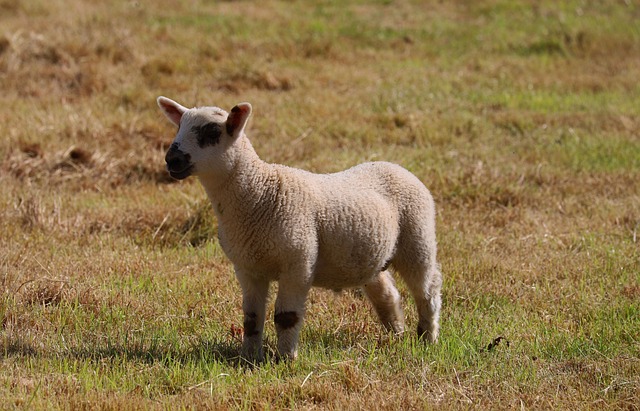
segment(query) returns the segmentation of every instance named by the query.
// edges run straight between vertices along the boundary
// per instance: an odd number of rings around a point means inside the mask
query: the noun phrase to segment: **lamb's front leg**
[[[243,294],[243,307],[244,319],[243,323],[244,331],[241,353],[242,357],[249,361],[261,361],[263,358],[263,337],[269,282],[263,279],[252,278],[236,269],[236,275],[240,283]]]
[[[311,285],[307,278],[283,278],[281,277],[279,281],[277,298],[275,304],[274,320],[277,334],[277,342],[278,358],[286,360],[296,358],[299,334],[303,324],[303,320],[305,312],[305,304]]]

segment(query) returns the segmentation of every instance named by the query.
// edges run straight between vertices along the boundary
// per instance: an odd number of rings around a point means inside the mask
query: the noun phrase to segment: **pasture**
[[[640,410],[640,4],[636,1],[389,1],[159,1],[0,0],[0,409],[584,409]],[[276,363],[272,300],[265,329],[267,362],[251,367],[238,357],[242,332],[241,294],[230,264],[217,243],[215,217],[196,178],[175,182],[165,170],[164,155],[176,132],[155,104],[160,94],[190,105],[217,105],[227,110],[245,100],[254,106],[247,134],[262,159],[319,172],[335,172],[368,160],[389,160],[410,169],[431,191],[436,201],[438,249],[444,279],[440,342],[427,345],[415,338],[416,312],[405,285],[399,282],[409,332],[398,338],[384,332],[365,297],[359,291],[311,291],[297,361]]]

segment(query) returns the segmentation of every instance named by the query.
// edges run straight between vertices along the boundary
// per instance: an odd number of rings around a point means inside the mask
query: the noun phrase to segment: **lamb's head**
[[[162,96],[157,98],[157,103],[169,120],[178,127],[178,132],[165,157],[167,169],[172,177],[178,179],[183,179],[191,175],[207,175],[218,176],[233,167],[233,152],[232,148],[243,132],[252,110],[250,103],[241,103],[232,108],[230,113],[216,107],[187,108],[172,100]]]

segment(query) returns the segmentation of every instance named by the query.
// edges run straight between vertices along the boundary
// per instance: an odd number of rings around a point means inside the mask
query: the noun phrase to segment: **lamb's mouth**
[[[170,174],[172,178],[179,180],[185,179],[191,175],[193,170],[193,165],[190,165],[185,168],[181,170],[174,170],[168,169],[169,173]]]

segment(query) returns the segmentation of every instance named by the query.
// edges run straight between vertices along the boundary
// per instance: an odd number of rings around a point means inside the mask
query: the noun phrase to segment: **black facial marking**
[[[275,314],[274,319],[275,324],[283,329],[288,329],[294,327],[297,323],[299,319],[297,313],[293,311],[288,312],[282,312]]]
[[[199,126],[193,126],[191,130],[196,136],[199,147],[203,148],[207,146],[218,144],[221,134],[222,130],[220,125],[216,123],[212,122]]]
[[[258,334],[256,318],[258,316],[254,313],[246,313],[245,316],[243,325],[244,327],[244,335],[248,337],[254,336]]]

